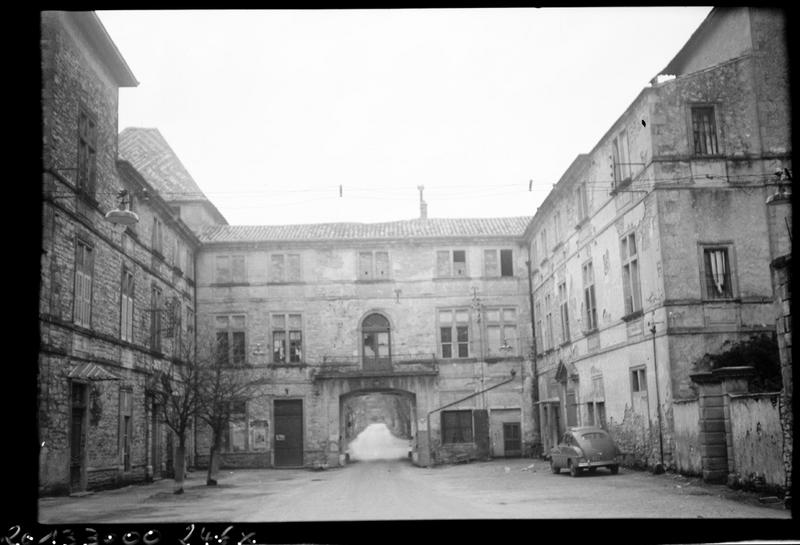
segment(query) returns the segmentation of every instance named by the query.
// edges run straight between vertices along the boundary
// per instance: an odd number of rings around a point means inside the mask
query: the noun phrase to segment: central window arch
[[[391,336],[390,325],[388,319],[382,315],[377,313],[372,313],[365,317],[362,323],[362,348],[363,368],[366,370],[384,370],[391,369]]]

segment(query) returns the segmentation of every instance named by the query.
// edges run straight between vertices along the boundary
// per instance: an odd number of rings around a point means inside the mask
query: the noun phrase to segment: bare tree
[[[187,435],[198,408],[198,397],[201,392],[199,387],[200,369],[192,359],[193,351],[190,347],[185,347],[182,360],[173,360],[165,371],[159,371],[155,373],[152,387],[153,394],[161,410],[165,423],[176,434],[178,441],[176,454],[174,478],[175,482],[174,494],[182,494],[186,469],[186,449]]]
[[[227,344],[217,345],[211,358],[206,357],[198,366],[198,379],[196,383],[197,409],[195,414],[209,426],[211,433],[210,455],[208,464],[207,485],[216,485],[220,461],[220,453],[223,434],[231,419],[234,404],[248,400],[255,396],[258,386],[265,384],[266,379],[254,379],[248,369],[230,364]]]

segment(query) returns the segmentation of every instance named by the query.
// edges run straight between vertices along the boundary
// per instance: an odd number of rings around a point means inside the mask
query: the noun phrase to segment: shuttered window
[[[76,244],[75,271],[74,302],[74,320],[75,324],[85,327],[90,327],[93,272],[93,249],[85,242],[78,240]]]
[[[134,301],[134,276],[133,271],[125,267],[122,272],[121,287],[121,302],[120,313],[121,325],[120,329],[121,333],[121,339],[129,342],[133,342],[133,323]]]

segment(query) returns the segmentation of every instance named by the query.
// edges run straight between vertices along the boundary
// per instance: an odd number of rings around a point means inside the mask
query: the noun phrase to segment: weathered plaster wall
[[[761,481],[768,486],[783,487],[785,483],[785,471],[782,458],[783,436],[779,414],[779,394],[758,395],[732,395],[730,402],[730,414],[735,470],[744,483]]]
[[[696,399],[689,400],[676,400],[673,405],[674,436],[673,457],[676,471],[686,475],[701,475],[702,471],[698,426],[700,416],[698,403]]]

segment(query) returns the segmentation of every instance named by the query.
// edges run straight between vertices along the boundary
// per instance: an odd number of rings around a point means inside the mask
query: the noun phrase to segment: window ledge
[[[639,309],[639,310],[633,312],[626,315],[621,318],[624,322],[629,322],[638,318],[642,316],[643,314],[643,310]]]
[[[438,276],[433,278],[434,281],[442,281],[463,280],[470,280],[473,278],[469,276]]]
[[[579,220],[575,226],[575,230],[580,230],[583,226],[587,224],[589,219],[588,216]]]
[[[357,285],[358,284],[372,284],[385,283],[389,283],[393,282],[393,280],[388,278],[384,279],[360,279],[360,278],[356,280]]]
[[[304,281],[267,281],[266,284],[268,286],[294,285],[304,285],[307,283]]]
[[[551,252],[553,252],[558,251],[562,246],[563,248],[564,243],[563,241],[560,241],[552,247]]]
[[[593,329],[582,332],[585,337],[589,337],[595,335],[599,333],[599,329],[597,328],[593,328]]]
[[[450,357],[452,358],[439,357],[439,363],[474,363],[479,360],[475,357]]]
[[[172,269],[173,272],[177,275],[182,277],[184,275],[182,269],[178,266],[173,266]]]
[[[480,280],[512,280],[517,278],[517,277],[513,275],[509,275],[501,276],[503,275],[499,275],[497,276],[484,276],[480,277]]]
[[[563,348],[566,347],[572,343],[570,342],[572,341],[568,340],[559,345],[559,348]]]
[[[308,367],[308,364],[304,362],[291,363],[277,362],[271,362],[267,365],[274,368],[303,368]]]
[[[211,287],[237,287],[242,286],[246,287],[251,285],[250,284],[249,282],[225,282],[223,283],[212,283],[208,285]]]
[[[161,261],[165,261],[165,258],[163,254],[157,250],[153,249],[152,248],[151,252],[153,256],[161,260]]]

